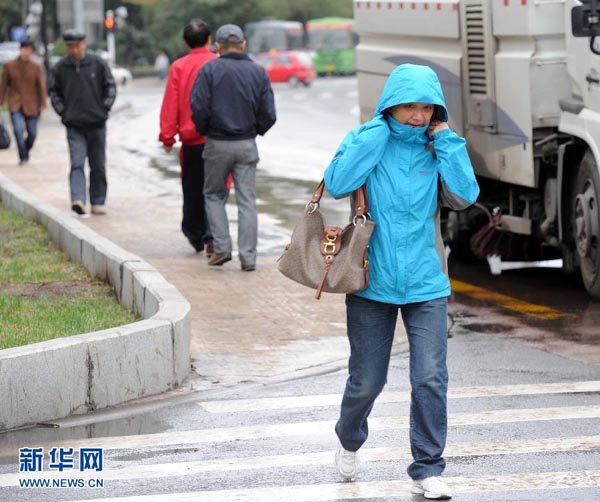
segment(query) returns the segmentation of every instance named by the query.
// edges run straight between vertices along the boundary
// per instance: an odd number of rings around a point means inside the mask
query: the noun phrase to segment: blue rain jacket
[[[325,186],[332,196],[337,198],[347,195],[366,183],[369,211],[376,226],[369,246],[370,285],[356,295],[369,299],[398,305],[425,301],[448,296],[451,292],[441,234],[439,217],[441,203],[460,210],[475,202],[479,189],[466,148],[465,140],[449,129],[437,132],[431,141],[426,134],[428,126],[417,128],[397,122],[385,110],[398,104],[411,102],[433,104],[442,106],[447,121],[447,113],[441,85],[435,72],[427,66],[405,64],[397,67],[389,76],[372,120],[353,129],[342,142],[325,172]]]

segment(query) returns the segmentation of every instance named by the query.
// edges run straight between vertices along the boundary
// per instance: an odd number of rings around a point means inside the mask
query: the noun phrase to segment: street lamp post
[[[123,25],[128,14],[127,7],[122,6],[112,10],[108,10],[105,12],[104,25],[106,32],[107,50],[109,54],[109,59],[113,65],[116,63],[116,52],[115,33],[114,35],[115,28]]]
[[[116,47],[114,31],[115,25],[114,12],[111,10],[107,10],[105,13],[104,25],[107,32],[106,38],[107,42],[107,50],[109,55],[109,59],[112,64],[115,64],[116,60]]]
[[[74,27],[79,30],[85,33],[85,17],[84,0],[73,0],[73,11]]]
[[[43,53],[44,67],[47,73],[50,69],[49,60],[48,48],[47,25],[47,0],[41,0],[42,6],[40,29],[41,40],[43,48]]]

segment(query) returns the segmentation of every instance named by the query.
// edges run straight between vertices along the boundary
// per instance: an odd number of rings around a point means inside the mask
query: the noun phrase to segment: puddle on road
[[[132,416],[85,425],[64,428],[47,426],[39,426],[3,433],[0,437],[0,465],[14,463],[20,447],[24,445],[47,446],[51,447],[57,443],[67,443],[74,440],[120,436],[130,436],[165,432],[172,429],[172,425],[167,423],[155,413],[141,413]],[[81,416],[90,418],[87,414]]]
[[[256,188],[257,192],[257,202],[259,213],[269,215],[268,221],[286,231],[285,233],[289,235],[300,217],[304,208],[309,201],[319,181],[307,180],[302,180],[273,176],[269,174],[268,166],[260,165],[257,172]],[[349,199],[335,200],[326,193],[322,200],[321,210],[326,217],[326,223],[343,226],[349,222]],[[168,179],[179,178],[180,174],[180,167],[177,160],[179,154],[177,149],[169,154],[160,152],[149,158],[149,166]],[[272,233],[267,230],[266,234],[259,235],[259,239],[267,239],[268,235]],[[232,192],[228,204],[235,204],[235,198]]]

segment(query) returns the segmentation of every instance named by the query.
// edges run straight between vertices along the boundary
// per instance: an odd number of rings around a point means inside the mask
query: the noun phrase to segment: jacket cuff
[[[158,140],[166,146],[170,146],[175,144],[176,142],[174,138],[172,137],[168,137],[161,135],[159,135]]]
[[[444,138],[455,134],[453,130],[449,128],[441,131],[439,131],[433,135],[433,139],[435,140]]]

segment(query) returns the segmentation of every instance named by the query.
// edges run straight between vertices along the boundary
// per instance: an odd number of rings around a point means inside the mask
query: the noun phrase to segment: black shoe
[[[208,265],[213,266],[221,266],[232,259],[231,253],[225,252],[227,253],[216,253],[212,255],[208,262]]]
[[[200,242],[196,242],[191,240],[192,239],[188,239],[188,241],[193,248],[195,249],[196,253],[199,253],[203,251],[204,249],[204,243]]]
[[[85,211],[83,202],[79,201],[74,201],[72,204],[71,208],[77,215],[81,216],[86,215],[86,211]]]
[[[241,266],[241,270],[247,272],[255,271],[256,270],[256,266],[254,265],[248,265],[242,264]]]

